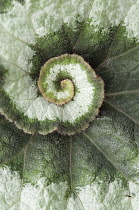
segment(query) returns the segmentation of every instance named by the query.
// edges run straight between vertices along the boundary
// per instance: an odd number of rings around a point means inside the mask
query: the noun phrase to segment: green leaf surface
[[[139,31],[138,18],[139,2],[134,0],[127,1],[123,0],[114,1],[92,0],[65,1],[25,0],[24,2],[16,1],[10,1],[0,2],[0,101],[0,209],[5,210],[94,210],[138,210],[139,202],[139,63]],[[41,68],[47,60],[66,53],[77,54],[83,57],[103,80],[105,85],[105,98],[99,114],[86,130],[72,136],[59,135],[57,131],[47,135],[41,135],[46,128],[43,117],[46,112],[53,114],[51,107],[46,111],[44,103],[40,98],[40,93],[36,85]],[[47,128],[50,132],[55,123],[47,121]],[[72,117],[73,110],[69,110]]]

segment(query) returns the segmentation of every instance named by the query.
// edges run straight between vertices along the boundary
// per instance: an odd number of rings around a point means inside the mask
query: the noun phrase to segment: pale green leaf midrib
[[[22,148],[14,155],[1,163],[0,162],[0,167],[3,165],[7,164],[12,161],[20,154],[23,152],[23,154],[25,150],[27,150],[32,141],[32,138],[35,136],[33,135],[32,134],[29,140],[26,145],[25,144],[23,148]],[[1,121],[0,124],[2,124]]]
[[[108,93],[104,95],[109,97],[112,96],[124,95],[128,95],[136,93],[139,93],[139,89],[135,89],[137,90],[133,90],[129,91],[131,90],[127,91],[122,91],[120,92]]]
[[[95,68],[95,72],[96,71],[102,67],[104,67],[108,64],[112,62],[112,61],[117,59],[118,58],[123,57],[121,56],[125,56],[133,51],[138,49],[139,48],[139,44],[138,46],[136,46],[132,48],[130,48],[130,49],[126,51],[121,53],[121,54],[114,56],[110,58],[106,58],[103,62],[99,64],[99,66]]]
[[[123,22],[123,21],[128,13],[131,7],[137,3],[139,1],[137,0],[134,4],[130,6],[125,15],[123,16],[123,20],[121,20],[121,22],[118,27],[116,31],[113,39],[112,40],[107,53],[106,57],[104,61],[101,61],[103,62],[99,64],[95,69],[95,71],[102,67],[104,67],[108,63],[113,60],[117,58],[122,57],[122,56],[131,52],[135,49],[139,47],[139,46],[136,46],[127,50],[126,52],[123,52],[119,55],[114,56],[110,58],[109,59],[109,54],[113,43],[114,43],[116,36]]]
[[[23,149],[24,156],[23,165],[23,180],[24,178],[25,164],[26,160],[26,154],[29,148],[32,144],[33,143],[33,139],[35,139],[35,135],[37,134],[33,134],[33,136],[32,134],[28,142],[24,148]]]
[[[123,114],[129,119],[136,124],[139,125],[139,122],[133,118],[133,117],[128,114],[123,110],[112,103],[105,99],[104,100],[105,102],[111,106],[117,111]]]
[[[0,57],[10,64],[11,64],[17,67],[18,68],[27,75],[28,75],[28,72],[26,71],[18,65],[17,64],[10,61],[9,61],[0,54]],[[25,75],[24,74],[24,76],[25,76]]]
[[[73,47],[73,49],[77,49],[76,48],[76,46],[80,40],[82,34],[85,28],[85,22],[82,30],[81,30],[75,43]],[[90,13],[92,9],[94,1],[96,0],[93,0],[93,2],[90,2],[90,9],[88,15],[88,19],[90,14]],[[84,21],[85,21],[85,20],[84,19]],[[75,51],[76,51],[77,50],[75,50]]]
[[[128,181],[128,177],[126,177],[124,173],[120,170],[118,166],[113,163],[113,162],[105,153],[92,139],[85,133],[83,131],[84,136],[89,140],[90,140],[90,142],[94,144],[96,147],[105,157],[112,165],[115,169],[121,173],[124,178]]]
[[[5,32],[5,34],[7,33],[8,34],[17,40],[25,44],[26,45],[30,45],[28,43],[21,39],[17,37],[5,29],[1,23],[0,24],[3,28]],[[0,32],[0,33],[4,33],[4,32]]]
[[[73,186],[72,173],[72,137],[70,138],[70,142],[69,155],[69,168],[70,182],[70,186],[72,192],[73,188],[72,190]]]

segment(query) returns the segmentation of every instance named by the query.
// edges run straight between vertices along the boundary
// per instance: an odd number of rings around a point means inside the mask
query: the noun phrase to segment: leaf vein
[[[91,143],[93,143],[96,147],[106,158],[113,166],[115,168],[121,173],[126,180],[128,180],[128,179],[125,175],[124,173],[123,175],[123,173],[116,164],[113,163],[113,162],[104,152],[91,138],[85,133],[83,131],[84,136],[88,139],[89,139]]]
[[[112,96],[125,95],[137,93],[139,93],[139,89],[136,90],[124,91],[112,93],[105,94],[105,96],[109,96],[108,97]]]
[[[104,101],[115,109],[119,112],[123,114],[132,121],[136,124],[139,125],[139,122],[137,121],[132,117],[120,108],[116,106],[107,100],[105,99]]]

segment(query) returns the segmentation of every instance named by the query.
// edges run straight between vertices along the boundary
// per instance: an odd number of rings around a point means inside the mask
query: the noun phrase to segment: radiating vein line
[[[85,210],[85,208],[83,204],[83,203],[78,195],[75,195],[75,203],[77,207],[78,210],[80,207],[80,210]],[[78,200],[77,201],[77,199],[78,199]],[[77,204],[77,202],[78,202],[78,203]]]
[[[34,33],[36,36],[37,38],[37,33],[36,33],[32,19],[32,17],[30,13],[28,13],[28,16],[30,20],[31,26],[32,24],[32,28],[34,32]]]
[[[70,137],[70,145],[69,158],[69,166],[70,170],[69,168],[70,172],[69,170],[70,176],[70,188],[72,193],[73,191],[73,186],[72,173],[72,137]]]
[[[14,35],[12,34],[4,28],[4,27],[0,22],[0,24],[3,28],[5,32],[6,33],[8,34],[17,40],[22,42],[23,43],[28,46],[29,44],[23,40],[22,40]],[[4,32],[0,32],[0,33],[4,33]]]
[[[117,34],[118,34],[119,30],[121,26],[121,22],[119,25],[120,26],[118,26],[116,31],[115,32],[114,37],[113,37],[108,50],[107,53],[105,60],[107,60],[109,58],[109,54],[111,50],[113,44]]]
[[[80,39],[85,27],[85,23],[84,22],[83,27],[81,30],[75,43],[73,46],[73,48],[76,52],[76,46]],[[89,4],[91,5],[88,15],[88,16],[86,19],[85,17],[85,21],[88,17],[89,18],[89,16],[90,14],[95,0],[91,3],[89,0],[90,3]]]
[[[104,152],[91,138],[85,133],[83,131],[84,136],[88,138],[86,139],[89,139],[91,143],[93,143],[95,146],[106,158],[113,166],[113,167],[119,171],[123,176],[127,181],[128,179],[129,178],[124,175],[126,174],[123,174],[123,173],[117,165],[113,163],[113,162]]]
[[[132,209],[133,210],[132,201],[131,203],[131,198],[129,199],[130,205]],[[128,184],[129,196],[131,194],[130,191],[130,187],[128,182]]]
[[[14,63],[10,61],[9,61],[0,54],[0,57],[10,64],[14,65],[15,66],[20,69],[20,70],[28,75],[29,73],[26,71],[21,67],[15,63]]]
[[[131,48],[127,51],[123,53],[120,54],[120,55],[109,58],[108,57],[110,50],[111,47],[115,39],[116,35],[119,30],[119,29],[121,26],[121,24],[123,21],[128,13],[132,6],[136,4],[138,1],[138,0],[136,2],[130,6],[129,7],[127,11],[123,17],[123,20],[121,20],[121,22],[119,25],[118,30],[117,30],[113,40],[112,41],[109,48],[108,52],[104,61],[98,65],[98,66],[95,70],[99,69],[101,66],[106,66],[104,65],[108,63],[106,62],[121,56],[125,53],[131,50],[135,50],[133,49],[137,47],[135,47]]]
[[[34,133],[33,136],[32,134],[28,142],[24,148],[23,149],[23,164],[22,177],[22,184],[24,180],[24,176],[26,164],[26,154],[28,149],[32,143],[33,139],[35,135]]]
[[[139,93],[139,89],[136,90],[126,91],[124,91],[118,92],[105,94],[105,96],[112,96],[125,95],[137,93]]]
[[[32,101],[37,99],[38,98],[34,98],[32,99],[16,99],[16,103],[18,101]],[[24,90],[24,92],[25,92],[25,91]]]
[[[122,53],[118,55],[108,58],[101,63],[95,70],[95,71],[99,69],[101,67],[107,65],[107,63],[108,63],[118,58],[128,54],[129,53],[137,49],[139,49],[139,44],[138,46],[134,46],[136,47],[131,48],[125,52]]]
[[[73,200],[71,202],[70,199],[72,197],[68,197],[67,202],[67,207],[69,203],[69,202],[73,204],[74,207],[75,205],[76,210],[78,209],[79,210],[85,210],[85,208],[83,204],[83,203],[78,195],[79,194],[73,194],[72,196]],[[77,199],[78,199],[78,200],[77,201]],[[77,204],[77,202],[78,202],[78,203]]]
[[[124,111],[118,107],[111,103],[105,99],[104,101],[115,109],[119,112],[123,114],[130,119],[130,120],[139,125],[139,122],[137,121],[129,115]]]
[[[7,82],[13,82],[21,79],[27,76],[28,75],[22,75],[22,76],[15,79],[6,79]]]
[[[16,158],[19,154],[23,152],[23,148],[21,148],[18,152],[11,157],[5,160],[0,163],[0,168],[3,164],[4,165],[12,161],[12,159],[13,161],[15,157]],[[0,122],[0,124],[1,124],[1,123]]]
[[[14,161],[14,157],[15,158],[23,152],[24,152],[25,147],[29,146],[27,145],[30,144],[30,140],[31,142],[34,135],[32,135],[29,139],[26,145],[22,146],[24,147],[22,148],[17,152],[15,153],[17,154],[15,154],[11,157],[6,160],[4,160],[4,161],[0,163],[0,166],[7,164],[7,163],[12,161],[13,159]]]

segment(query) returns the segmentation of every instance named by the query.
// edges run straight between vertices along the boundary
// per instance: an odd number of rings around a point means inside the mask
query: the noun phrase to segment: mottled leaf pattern
[[[5,210],[107,210],[138,210],[139,202],[139,84],[139,26],[138,22],[139,16],[139,1],[135,0],[110,0],[97,0],[57,1],[47,0],[1,1],[0,7],[0,101],[0,209]],[[36,84],[41,66],[49,59],[65,53],[79,54],[94,68],[98,76],[102,78],[105,84],[105,98],[97,118],[91,123],[89,128],[78,134],[71,136],[60,135],[57,131],[47,135],[40,135],[38,131],[44,132],[45,126],[41,121],[30,119],[22,113],[32,109],[40,116],[40,112],[44,107],[43,102],[38,100],[39,94]],[[21,129],[26,126],[26,131],[31,130],[31,134],[26,133]],[[43,112],[51,113],[51,107]],[[48,121],[48,129],[52,129]]]

